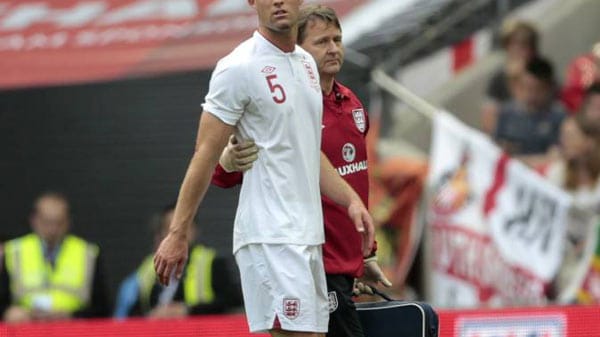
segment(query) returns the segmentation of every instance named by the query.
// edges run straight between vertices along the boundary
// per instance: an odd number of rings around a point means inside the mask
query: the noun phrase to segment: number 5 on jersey
[[[275,103],[280,104],[284,103],[286,99],[286,95],[284,89],[281,84],[275,83],[276,78],[277,80],[277,76],[276,74],[273,74],[266,76],[266,79],[271,93],[273,94],[272,97]]]

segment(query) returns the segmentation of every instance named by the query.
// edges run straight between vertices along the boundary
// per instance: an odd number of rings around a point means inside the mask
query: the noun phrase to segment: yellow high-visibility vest
[[[192,250],[189,257],[189,261],[184,272],[185,276],[182,282],[184,293],[184,301],[188,307],[194,306],[200,304],[212,303],[215,297],[212,282],[212,266],[216,253],[213,249],[208,248],[201,245],[196,245]],[[140,300],[142,312],[147,312],[152,309],[150,306],[150,300],[153,287],[156,281],[156,277],[152,255],[146,257],[141,265],[138,269],[137,274],[139,284]]]
[[[62,242],[53,267],[44,257],[42,242],[36,234],[30,234],[7,242],[5,246],[6,267],[9,277],[13,304],[29,309],[40,308],[48,310],[72,313],[83,308],[89,303],[92,291],[93,275],[99,250],[97,246],[89,243],[82,239],[72,235],[66,236]]]

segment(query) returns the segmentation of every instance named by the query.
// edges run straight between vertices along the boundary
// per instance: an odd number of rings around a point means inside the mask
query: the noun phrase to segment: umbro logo
[[[276,69],[275,67],[271,66],[267,66],[265,67],[260,71],[263,73],[268,74],[273,73]]]

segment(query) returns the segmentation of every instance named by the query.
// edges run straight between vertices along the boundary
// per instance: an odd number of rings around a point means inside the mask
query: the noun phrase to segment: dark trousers
[[[362,328],[352,297],[352,293],[354,278],[349,276],[344,275],[326,274],[329,302],[330,316],[327,337],[365,337]]]

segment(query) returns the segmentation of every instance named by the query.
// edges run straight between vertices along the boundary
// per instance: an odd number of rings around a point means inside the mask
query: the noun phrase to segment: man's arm
[[[187,235],[196,211],[206,192],[210,183],[213,171],[221,153],[234,129],[233,125],[228,125],[210,113],[204,112],[200,120],[195,152],[191,160],[181,187],[173,219],[167,236],[161,243],[153,260],[159,281],[164,285],[168,285],[171,273],[175,270],[175,277],[180,278],[187,258],[188,248],[188,240]]]
[[[336,171],[324,153],[321,153],[320,186],[321,194],[326,196],[330,199],[338,204],[347,208],[349,217],[353,222],[358,232],[363,233],[363,255],[367,256],[372,252],[374,237],[374,228],[372,219],[358,194],[352,188]]]

